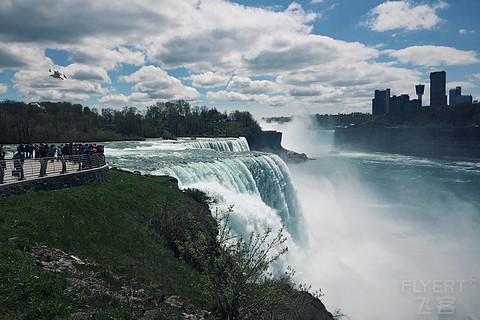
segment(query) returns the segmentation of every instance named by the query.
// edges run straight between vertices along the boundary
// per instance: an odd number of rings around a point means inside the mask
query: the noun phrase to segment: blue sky
[[[69,0],[0,0],[0,100],[11,99],[26,101],[70,101],[99,109],[135,106],[141,110],[156,102],[183,99],[194,105],[214,107],[222,111],[238,109],[251,111],[256,117],[288,115],[303,113],[329,113],[370,112],[374,90],[390,88],[394,95],[407,94],[415,98],[415,84],[422,83],[426,85],[424,104],[429,104],[429,72],[443,70],[447,71],[447,90],[461,85],[463,94],[470,94],[477,100],[480,96],[480,0],[434,1],[312,0],[300,1],[148,0]],[[59,70],[67,76],[66,81],[49,77],[49,68]]]

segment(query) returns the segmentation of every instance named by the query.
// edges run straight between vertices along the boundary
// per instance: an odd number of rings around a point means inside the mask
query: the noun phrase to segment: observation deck
[[[106,163],[104,154],[99,153],[90,155],[76,155],[57,157],[49,157],[33,159],[29,158],[24,160],[16,159],[12,159],[0,160],[0,198],[21,194],[33,191],[37,191],[57,189],[62,189],[74,186],[89,184],[104,181],[108,175],[108,164]]]

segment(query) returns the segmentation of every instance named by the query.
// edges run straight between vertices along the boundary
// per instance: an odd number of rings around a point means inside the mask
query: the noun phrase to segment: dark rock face
[[[19,195],[31,192],[54,190],[64,189],[76,186],[86,185],[103,182],[107,179],[109,172],[109,168],[107,164],[106,166],[95,169],[88,170],[75,173],[60,175],[32,180],[26,180],[18,183],[5,185],[0,185],[0,198],[4,198],[15,195]]]
[[[356,127],[335,129],[335,147],[342,149],[363,150],[365,151],[395,153],[428,157],[443,158],[476,159],[480,159],[480,128],[476,127],[466,128],[427,128],[423,127],[415,128],[378,128]]]
[[[252,136],[247,138],[249,145],[251,150],[256,151],[260,151],[269,152],[276,153],[274,152],[284,149],[281,145],[282,137],[282,133],[275,131],[261,131],[263,132],[259,135]]]
[[[268,152],[276,154],[286,162],[294,163],[303,162],[309,160],[308,156],[302,152],[302,154],[283,148],[281,144],[282,138],[282,132],[272,131],[263,131],[260,135],[253,136],[246,139],[248,140],[249,146],[252,151],[257,151]]]
[[[308,310],[310,311],[311,316],[308,320],[333,320],[335,319],[332,314],[328,311],[327,310],[325,306],[319,299],[314,297],[309,293],[304,291],[301,291],[296,294],[303,296],[303,297],[307,302],[304,307]]]

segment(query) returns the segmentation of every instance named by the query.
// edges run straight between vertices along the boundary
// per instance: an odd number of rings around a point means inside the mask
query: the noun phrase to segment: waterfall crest
[[[240,137],[238,138],[218,139],[212,140],[214,139],[206,139],[202,138],[194,140],[188,143],[192,148],[201,149],[212,149],[217,151],[232,152],[246,152],[250,150],[248,143],[245,137]]]
[[[298,223],[300,206],[298,202],[295,188],[291,179],[289,170],[286,165],[276,154],[250,153],[242,156],[216,160],[211,162],[197,162],[186,165],[176,165],[156,170],[153,174],[173,176],[178,179],[180,188],[195,188],[200,189],[219,201],[217,205],[223,208],[233,205],[235,214],[233,219],[238,221],[236,226],[246,232],[255,231],[259,232],[272,223],[279,228],[284,223],[287,230],[294,238],[298,233]]]
[[[247,139],[242,138],[186,138],[174,140],[151,139],[140,142],[111,143],[106,147],[108,163],[112,166],[132,171],[136,170],[145,174],[173,176],[178,180],[180,189],[195,188],[205,192],[217,202],[211,206],[213,211],[217,209],[225,211],[229,206],[233,206],[231,221],[234,230],[240,234],[247,234],[253,231],[263,233],[267,227],[277,230],[285,225],[289,237],[294,238],[299,234],[300,206],[288,166],[277,155],[266,153],[250,151]]]

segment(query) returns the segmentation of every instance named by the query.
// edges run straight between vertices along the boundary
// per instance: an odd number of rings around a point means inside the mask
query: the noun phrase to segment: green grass
[[[33,262],[33,257],[27,255],[19,251],[10,243],[0,244],[0,319],[53,319],[57,317],[66,317],[70,309],[70,305],[75,304],[75,298],[73,295],[69,296],[63,293],[63,289],[65,286],[65,278],[54,273],[46,271],[36,266]]]
[[[174,216],[185,216],[190,212],[201,215],[200,205],[189,196],[168,183],[168,177],[144,177],[110,170],[109,178],[103,183],[54,191],[30,193],[0,200],[0,236],[16,240],[0,244],[0,297],[1,301],[0,314],[12,314],[5,319],[41,319],[27,315],[26,309],[42,308],[43,304],[54,313],[44,319],[60,319],[74,307],[79,298],[74,294],[61,293],[66,281],[62,275],[48,272],[34,265],[32,258],[21,251],[28,251],[30,247],[39,244],[58,249],[98,263],[105,274],[121,275],[126,281],[157,286],[167,295],[180,295],[188,303],[192,303],[199,307],[208,308],[205,297],[206,293],[198,291],[193,285],[201,275],[176,257],[157,228],[153,228],[152,219],[158,224],[160,211],[166,211]],[[132,312],[113,305],[97,315],[105,314],[105,318],[130,319]],[[166,314],[172,311],[168,307],[164,307]],[[29,289],[18,290],[22,285]],[[49,303],[59,306],[54,308]]]

